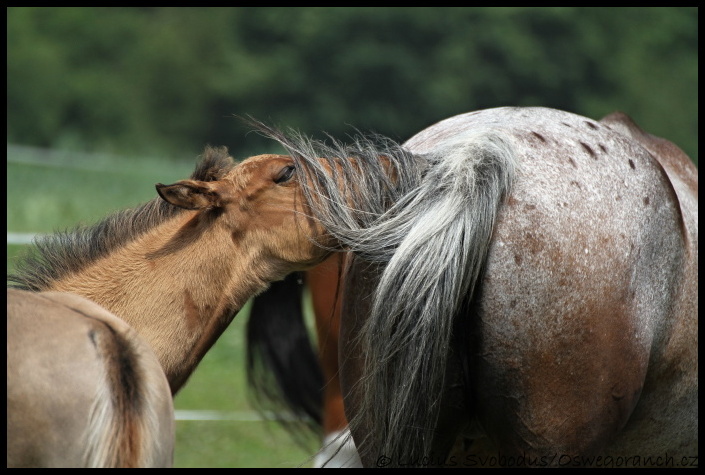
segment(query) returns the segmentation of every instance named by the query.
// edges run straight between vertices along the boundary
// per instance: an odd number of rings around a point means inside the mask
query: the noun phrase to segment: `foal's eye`
[[[274,181],[278,184],[284,183],[288,181],[293,177],[295,172],[295,168],[293,165],[289,165],[281,170],[275,178]]]

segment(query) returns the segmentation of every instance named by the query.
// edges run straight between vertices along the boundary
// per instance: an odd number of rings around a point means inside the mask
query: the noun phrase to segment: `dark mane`
[[[131,242],[147,231],[183,212],[181,208],[175,207],[158,197],[135,208],[118,211],[104,218],[96,224],[50,235],[37,239],[28,254],[21,258],[17,264],[15,273],[7,276],[8,286],[35,291],[41,291],[50,287],[53,282],[69,274],[79,271],[96,260]],[[229,155],[226,147],[213,147],[207,146],[190,178],[195,180],[212,181],[220,179],[236,165]]]

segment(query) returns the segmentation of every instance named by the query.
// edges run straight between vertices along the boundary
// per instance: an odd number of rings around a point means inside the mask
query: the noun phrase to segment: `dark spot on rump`
[[[530,204],[526,204],[524,207],[526,211],[531,211],[536,209],[536,205]]]
[[[635,165],[633,161],[630,159],[629,158],[628,162],[631,168],[634,169],[635,169]]]
[[[568,160],[571,165],[575,168],[578,168],[577,164],[575,162],[572,158],[573,157],[568,157]]]
[[[649,197],[645,197],[643,200],[644,205],[648,206],[650,203],[650,201]]]
[[[597,129],[598,127],[597,125],[591,122],[586,121],[585,123],[589,126],[587,127],[589,127],[593,129]]]
[[[561,122],[561,124],[567,127],[572,128],[570,124],[563,122]]]
[[[536,132],[532,132],[532,136],[533,135],[543,142],[546,142],[546,140],[543,136]]]
[[[517,304],[517,301],[516,300],[512,300],[510,303],[510,308],[515,308]]]
[[[584,143],[585,142],[580,142],[581,145],[586,152],[594,158],[597,159],[597,157],[595,153],[590,146]]]
[[[512,206],[514,206],[518,204],[518,200],[515,199],[511,194],[507,200],[507,205]]]
[[[571,179],[570,184],[575,186],[580,189],[581,189],[581,185],[576,181]]]
[[[545,245],[539,238],[532,233],[528,233],[525,235],[527,247],[532,254],[536,254],[540,252],[544,249]]]
[[[522,262],[522,257],[520,255],[516,254],[514,256],[515,263],[518,265],[516,266],[520,266]]]
[[[621,195],[617,195],[615,198],[615,201],[621,201],[622,198]]]
[[[603,153],[607,153],[607,148],[602,144],[600,144],[599,147]]]

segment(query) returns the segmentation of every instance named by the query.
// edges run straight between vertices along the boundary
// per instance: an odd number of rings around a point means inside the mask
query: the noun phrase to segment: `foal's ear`
[[[211,208],[215,208],[221,206],[221,198],[220,194],[212,182],[207,182],[191,180],[183,180],[171,185],[166,185],[159,183],[155,185],[158,193],[164,200],[175,206],[186,209],[194,210]]]

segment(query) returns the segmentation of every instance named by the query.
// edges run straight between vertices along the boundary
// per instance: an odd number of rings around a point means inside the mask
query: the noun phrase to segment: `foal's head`
[[[202,223],[225,227],[235,243],[256,248],[266,259],[276,259],[292,269],[301,269],[318,263],[329,254],[325,247],[330,246],[330,239],[318,222],[313,219],[302,197],[296,168],[290,156],[267,154],[251,157],[236,165],[229,156],[226,160],[231,164],[228,168],[222,166],[222,156],[219,164],[210,168],[204,166],[200,173],[194,173],[194,178],[180,181],[170,185],[156,184],[157,191],[164,200],[180,208],[199,211],[192,221],[195,227]]]

